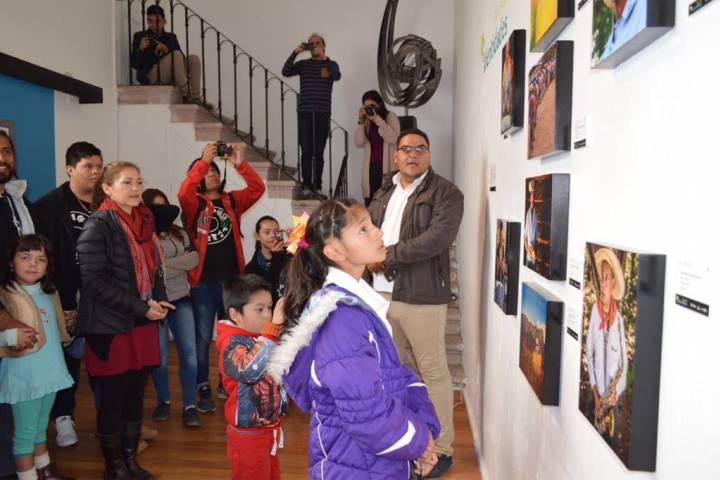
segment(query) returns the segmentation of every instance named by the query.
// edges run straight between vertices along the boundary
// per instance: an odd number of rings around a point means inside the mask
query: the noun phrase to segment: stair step
[[[203,121],[194,123],[195,131],[195,140],[200,141],[205,141],[209,142],[221,140],[228,143],[239,143],[237,142],[247,143],[249,139],[249,135],[243,131],[237,134],[229,127],[218,121],[211,121],[207,122]],[[248,156],[245,160],[273,160],[277,153],[273,151],[266,152],[262,149],[248,148],[246,152]]]
[[[453,382],[453,388],[455,390],[464,388],[466,384],[466,377],[463,366],[451,366],[449,368]]]
[[[182,96],[178,90],[173,86],[166,86],[160,85],[156,86],[138,85],[131,86],[118,86],[118,103],[121,104],[182,104]]]
[[[302,186],[293,180],[271,180],[266,182],[268,196],[271,198],[277,198],[292,199],[300,193]]]
[[[463,367],[463,355],[462,351],[448,351],[447,354],[448,364],[450,367],[454,366],[458,366]]]
[[[323,202],[320,200],[292,200],[292,215],[299,216],[304,212],[310,214]]]
[[[179,104],[175,105],[170,105],[171,115],[171,121],[174,123],[197,123],[216,122],[217,120],[210,111],[196,104]]]
[[[458,334],[451,335],[447,334],[445,335],[446,351],[449,352],[463,352],[463,342],[462,337]]]

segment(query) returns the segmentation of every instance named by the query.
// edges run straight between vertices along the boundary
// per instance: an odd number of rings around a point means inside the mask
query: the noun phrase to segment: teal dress
[[[46,337],[46,342],[40,350],[24,356],[3,358],[0,364],[0,403],[7,403],[11,404],[40,398],[46,395],[70,387],[74,382],[67,369],[63,354],[61,341],[53,303],[49,295],[43,292],[40,283],[27,286],[22,286],[32,298],[39,311]]]

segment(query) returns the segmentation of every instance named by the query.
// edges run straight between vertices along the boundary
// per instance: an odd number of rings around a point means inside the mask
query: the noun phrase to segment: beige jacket
[[[16,319],[26,326],[29,326],[38,332],[38,341],[32,348],[21,350],[17,350],[7,347],[0,348],[0,357],[20,357],[38,351],[45,343],[46,337],[40,314],[31,296],[17,283],[13,283],[10,291],[0,286],[0,300],[9,314],[11,318]],[[50,295],[55,308],[55,315],[62,343],[71,340],[66,329],[64,316],[59,297],[57,292]],[[13,328],[18,325],[13,325],[6,328]],[[3,329],[1,324],[0,329]]]
[[[378,116],[375,117],[375,122],[378,126],[380,136],[384,139],[383,152],[383,175],[390,173],[394,170],[394,155],[396,143],[400,132],[400,123],[398,117],[392,112],[388,112],[387,122]],[[354,141],[357,147],[364,148],[363,164],[362,169],[362,184],[363,196],[367,198],[370,194],[369,175],[371,148],[367,135],[368,122],[364,124],[358,124],[354,133]]]

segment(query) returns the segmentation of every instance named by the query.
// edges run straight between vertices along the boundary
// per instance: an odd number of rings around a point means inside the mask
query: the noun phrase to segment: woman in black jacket
[[[156,478],[137,464],[136,457],[141,430],[144,388],[151,367],[159,364],[159,341],[156,321],[163,319],[172,305],[167,302],[162,272],[163,262],[151,212],[142,202],[142,181],[138,167],[128,162],[112,162],[104,167],[93,196],[93,206],[97,209],[86,221],[77,243],[77,250],[81,276],[81,289],[77,331],[88,339],[85,355],[87,372],[96,379],[96,391],[100,399],[97,418],[97,433],[106,462],[104,479],[120,479],[131,478],[152,479]]]

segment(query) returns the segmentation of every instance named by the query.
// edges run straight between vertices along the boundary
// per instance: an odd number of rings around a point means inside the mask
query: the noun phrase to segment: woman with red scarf
[[[92,196],[95,211],[86,221],[77,243],[77,250],[82,282],[78,318],[79,333],[86,336],[87,344],[85,357],[88,373],[96,380],[96,393],[99,397],[97,420],[97,434],[105,459],[104,480],[129,478],[152,479],[156,478],[137,464],[136,457],[142,422],[144,387],[151,368],[159,364],[159,346],[157,321],[163,319],[172,307],[167,301],[162,271],[163,261],[158,239],[155,235],[152,212],[142,203],[143,184],[138,167],[131,163],[115,161],[105,166]]]

